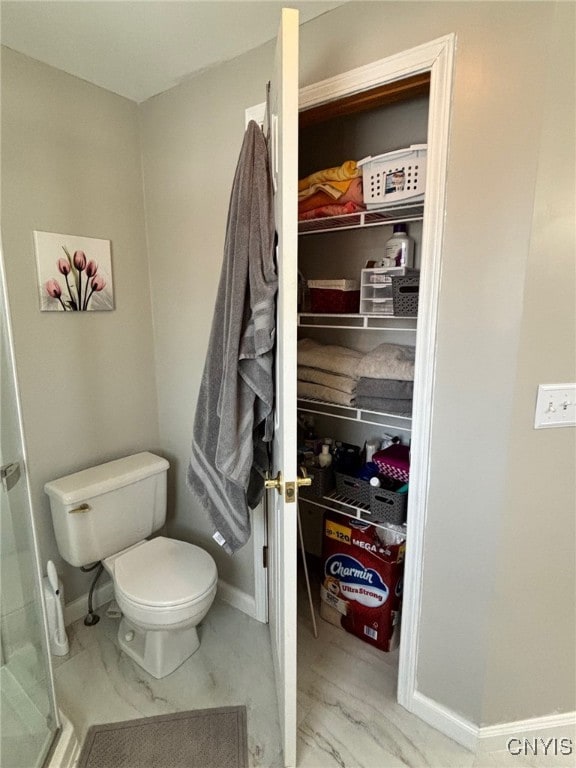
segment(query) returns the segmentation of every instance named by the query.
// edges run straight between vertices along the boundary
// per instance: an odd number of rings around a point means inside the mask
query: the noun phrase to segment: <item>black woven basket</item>
[[[393,311],[395,316],[417,316],[418,310],[419,286],[419,275],[414,276],[392,276],[392,287]]]
[[[385,522],[400,525],[404,523],[406,519],[407,501],[408,493],[399,494],[387,489],[370,487],[370,519],[376,522]]]
[[[358,503],[367,506],[370,504],[370,485],[367,481],[338,472],[335,472],[337,493],[352,503]]]
[[[306,488],[305,495],[320,497],[324,496],[334,489],[335,485],[335,474],[332,467],[322,467],[315,465],[305,465],[306,470],[308,475],[312,478],[312,485]]]

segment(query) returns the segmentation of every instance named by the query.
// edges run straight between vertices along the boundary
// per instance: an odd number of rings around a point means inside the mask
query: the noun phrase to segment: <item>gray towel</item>
[[[354,399],[354,407],[359,409],[405,416],[410,416],[412,409],[412,399],[397,399],[359,396]]]
[[[262,498],[264,473],[268,467],[267,443],[271,440],[273,428],[273,351],[275,339],[275,298],[277,287],[273,201],[266,142],[260,128],[252,120],[246,131],[231,192],[222,268],[208,350],[197,404],[187,482],[209,515],[214,532],[213,537],[230,555],[245,544],[250,536],[249,508],[254,508]]]
[[[398,399],[411,399],[413,395],[413,381],[408,381],[392,379],[369,378],[363,377],[359,379],[356,390],[357,396],[374,397]]]

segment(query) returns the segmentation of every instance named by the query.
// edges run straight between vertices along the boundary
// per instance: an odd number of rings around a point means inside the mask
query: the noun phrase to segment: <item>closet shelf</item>
[[[321,497],[316,497],[309,495],[301,489],[299,492],[299,498],[307,503],[314,505],[329,511],[333,511],[351,518],[363,521],[380,528],[391,530],[405,534],[406,530],[406,525],[396,525],[384,522],[372,520],[370,510],[368,505],[357,503],[353,503],[345,497],[335,491]]]
[[[424,215],[424,203],[396,206],[383,209],[360,211],[355,213],[332,217],[327,217],[302,221],[298,221],[298,234],[315,234],[348,229],[354,229],[388,225],[396,223],[422,220]]]
[[[298,316],[298,325],[302,327],[345,329],[355,329],[397,331],[404,331],[415,332],[417,328],[417,317],[401,317],[366,314],[335,314],[301,313]]]
[[[373,411],[368,411],[346,406],[337,405],[318,400],[303,398],[298,398],[297,403],[298,410],[302,412],[312,413],[320,415],[324,415],[345,420],[380,426],[395,429],[401,429],[407,431],[411,431],[411,417],[388,413],[381,413]]]

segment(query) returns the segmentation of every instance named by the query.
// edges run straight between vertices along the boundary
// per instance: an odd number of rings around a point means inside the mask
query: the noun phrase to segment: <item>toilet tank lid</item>
[[[112,461],[71,474],[45,484],[44,489],[47,494],[65,505],[72,504],[107,493],[151,476],[167,471],[169,464],[167,460],[148,452],[143,452]]]

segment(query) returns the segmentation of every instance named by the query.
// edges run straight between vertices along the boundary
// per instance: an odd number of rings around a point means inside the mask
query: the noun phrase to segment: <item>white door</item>
[[[296,431],[297,261],[298,90],[298,11],[284,8],[277,41],[275,71],[271,82],[269,108],[272,171],[275,190],[275,213],[278,238],[277,259],[279,282],[277,318],[275,433],[273,449],[273,477],[280,471],[283,484],[281,490],[268,490],[269,560],[269,620],[285,766],[295,766],[296,756],[296,594],[297,528],[295,489],[297,456]]]

